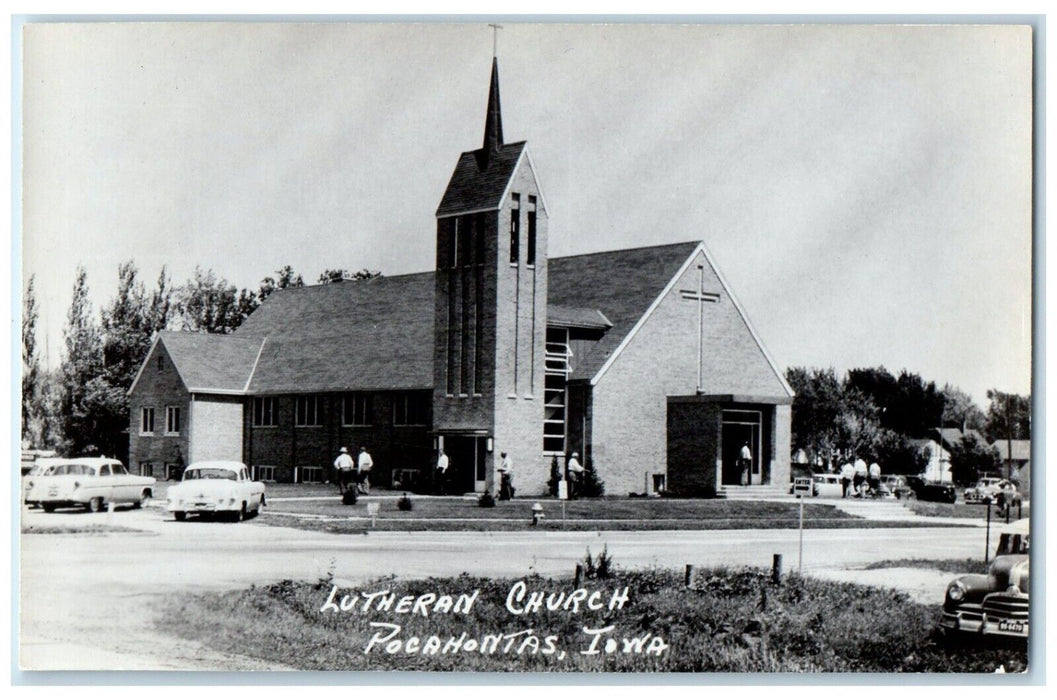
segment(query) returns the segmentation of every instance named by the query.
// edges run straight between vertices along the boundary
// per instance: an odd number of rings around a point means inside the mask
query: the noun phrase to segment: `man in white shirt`
[[[446,475],[449,468],[450,461],[442,447],[439,451],[437,460],[435,485],[436,489],[440,495],[445,495],[446,491]]]
[[[343,495],[348,488],[349,483],[355,470],[355,464],[346,447],[343,446],[333,464],[336,471],[336,477],[339,488],[339,493]]]
[[[578,461],[578,453],[573,451],[567,464],[567,471],[570,483],[569,494],[569,498],[572,499],[579,494],[583,478],[584,470],[583,466]]]
[[[854,476],[854,466],[849,462],[845,462],[840,469],[840,473],[842,489],[842,498],[846,498]]]
[[[361,446],[357,461],[357,473],[358,491],[363,494],[368,494],[370,488],[369,473],[373,465],[373,461],[369,453],[367,452],[365,447]]]
[[[854,462],[854,471],[853,484],[854,490],[857,496],[862,496],[863,485],[867,482],[868,474],[868,469],[866,463],[861,457],[857,457]]]
[[[501,463],[498,469],[500,476],[499,500],[509,500],[513,498],[515,490],[512,483],[513,471],[513,466],[512,461],[506,452],[501,452]]]
[[[872,491],[878,491],[880,486],[881,468],[877,462],[872,462],[869,467],[868,474],[868,480],[869,486]]]
[[[749,485],[750,479],[750,469],[752,461],[752,454],[748,442],[745,442],[742,447],[739,454],[739,465],[741,469],[741,484],[744,486]]]

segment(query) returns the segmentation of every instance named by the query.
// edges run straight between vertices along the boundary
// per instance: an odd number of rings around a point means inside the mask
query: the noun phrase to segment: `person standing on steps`
[[[361,446],[357,461],[357,487],[359,492],[365,495],[369,493],[370,486],[369,477],[369,473],[373,466],[373,461],[370,455],[364,446]]]

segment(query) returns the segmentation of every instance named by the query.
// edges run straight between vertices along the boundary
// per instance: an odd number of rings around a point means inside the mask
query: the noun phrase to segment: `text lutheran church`
[[[155,341],[130,391],[130,467],[163,478],[187,462],[225,458],[250,464],[257,478],[285,481],[321,480],[341,446],[367,446],[375,458],[374,483],[407,483],[414,471],[428,475],[440,446],[450,456],[449,488],[466,493],[492,488],[500,451],[512,456],[520,493],[544,493],[555,455],[561,465],[574,450],[594,466],[610,496],[658,490],[695,496],[743,484],[738,454],[747,442],[753,455],[748,477],[751,485],[787,485],[790,477],[790,390],[701,242],[693,242],[548,259],[548,211],[525,142],[503,142],[497,63],[493,60],[483,146],[460,156],[437,211],[435,271],[275,291],[232,336],[163,331]]]

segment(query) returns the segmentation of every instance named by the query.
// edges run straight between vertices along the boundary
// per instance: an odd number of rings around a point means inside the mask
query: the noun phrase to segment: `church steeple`
[[[498,152],[503,145],[503,138],[497,58],[493,57],[490,86],[486,116],[486,121],[482,148],[478,153],[478,163],[481,168],[485,168],[492,155]]]

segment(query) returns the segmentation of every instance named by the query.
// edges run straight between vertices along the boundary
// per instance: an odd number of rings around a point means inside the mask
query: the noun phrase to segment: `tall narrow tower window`
[[[529,194],[528,199],[527,226],[528,224],[527,239],[526,264],[530,266],[535,265],[536,257],[537,215],[537,198]]]
[[[520,195],[516,193],[511,194],[512,201],[512,205],[510,225],[510,264],[518,264],[520,257]]]

